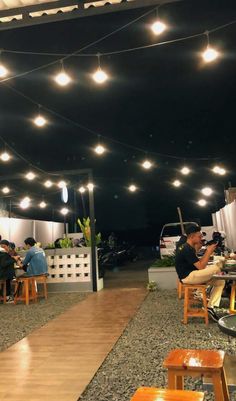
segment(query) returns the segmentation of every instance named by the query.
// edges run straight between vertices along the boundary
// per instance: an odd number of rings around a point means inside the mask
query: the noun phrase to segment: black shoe
[[[215,311],[214,312],[214,308],[207,307],[209,308],[207,308],[208,312],[208,316],[215,322],[218,322],[219,318]]]

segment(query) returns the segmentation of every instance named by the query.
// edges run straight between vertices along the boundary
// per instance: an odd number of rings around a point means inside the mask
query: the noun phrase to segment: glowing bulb
[[[86,191],[85,187],[81,186],[79,189],[79,191],[81,194],[85,192]]]
[[[103,84],[108,78],[108,75],[99,67],[95,73],[93,74],[93,78],[95,82],[99,84]]]
[[[47,122],[45,118],[43,116],[39,115],[34,119],[34,124],[38,127],[43,127],[46,123]]]
[[[52,187],[53,183],[49,180],[48,180],[46,181],[45,181],[44,185],[47,189],[48,188]]]
[[[25,177],[26,179],[30,181],[34,179],[36,176],[33,172],[30,172],[26,174]]]
[[[167,28],[166,24],[165,24],[159,20],[158,20],[152,24],[151,28],[153,32],[155,35],[159,35],[163,33],[166,29]]]
[[[208,196],[212,195],[213,191],[210,187],[206,187],[201,190],[201,191],[204,196]]]
[[[130,193],[131,192],[135,192],[137,189],[138,188],[134,185],[130,185],[129,188]]]
[[[188,167],[184,167],[181,169],[181,173],[184,175],[188,175],[190,173],[190,169]]]
[[[1,160],[5,162],[10,160],[10,156],[7,152],[3,152],[0,156]]]
[[[206,206],[207,203],[205,199],[201,199],[197,202],[198,204],[198,205],[202,207]]]
[[[20,207],[23,209],[27,209],[30,205],[30,199],[29,197],[25,197],[20,203]]]
[[[226,174],[226,170],[224,168],[217,166],[215,166],[212,170],[215,174],[224,175]]]
[[[101,145],[97,145],[99,146],[96,146],[95,150],[94,148],[95,152],[99,155],[101,155],[105,152],[105,148]]]
[[[176,187],[180,187],[181,186],[181,182],[179,180],[175,180],[173,183],[174,186]]]
[[[6,67],[2,64],[0,64],[0,78],[3,78],[7,76],[8,75],[8,71]]]
[[[214,48],[208,47],[207,48],[203,53],[202,56],[205,62],[211,62],[216,60],[219,55],[219,54]]]
[[[219,175],[225,175],[226,174],[226,170],[224,168],[220,168],[219,171]]]
[[[94,184],[92,183],[88,183],[87,187],[91,192],[94,188]]]
[[[66,216],[68,214],[69,210],[66,208],[62,208],[60,212],[61,212],[62,215]]]
[[[142,167],[146,169],[150,169],[152,167],[152,163],[150,161],[146,160],[142,163]]]
[[[71,78],[68,74],[64,72],[60,72],[60,73],[56,75],[55,80],[56,83],[61,86],[65,86],[69,84],[71,82]]]
[[[45,202],[43,200],[41,203],[40,201],[39,207],[41,208],[45,208],[47,206]]]
[[[66,187],[66,182],[65,181],[61,181],[58,183],[58,187],[61,189],[64,189],[62,188]]]
[[[10,191],[9,187],[5,186],[7,187],[4,187],[3,186],[2,191],[4,194],[8,194]]]

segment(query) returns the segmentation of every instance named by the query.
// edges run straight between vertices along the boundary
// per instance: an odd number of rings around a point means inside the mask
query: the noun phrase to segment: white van
[[[176,248],[176,244],[179,240],[182,234],[181,229],[181,224],[179,223],[168,223],[163,226],[160,236],[160,257],[162,258],[166,256],[170,256],[174,254]],[[183,222],[185,228],[188,224],[195,225],[199,225],[195,222]]]

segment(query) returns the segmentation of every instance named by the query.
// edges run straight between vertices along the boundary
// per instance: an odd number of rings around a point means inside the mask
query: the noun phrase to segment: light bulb
[[[224,168],[220,168],[219,171],[219,175],[225,175],[226,174],[226,170]]]
[[[79,189],[79,191],[81,194],[85,192],[86,191],[85,187],[81,186]]]
[[[99,84],[103,84],[108,78],[108,76],[105,71],[104,71],[99,67],[95,73],[93,74],[93,78],[95,82]]]
[[[201,190],[201,191],[204,196],[208,196],[212,195],[213,191],[210,187],[206,187]]]
[[[206,206],[207,203],[205,199],[201,199],[197,202],[198,204],[198,205],[202,207]]]
[[[130,193],[131,192],[135,192],[137,189],[138,188],[134,185],[130,185],[129,188]]]
[[[66,182],[65,181],[61,181],[58,183],[58,187],[61,189],[63,189],[63,187],[66,187]]]
[[[38,115],[34,120],[34,124],[38,127],[43,127],[46,123],[47,122],[45,118],[41,115]]]
[[[214,173],[219,174],[220,168],[219,166],[214,166],[214,168],[212,170]]]
[[[92,183],[89,183],[88,182],[87,187],[91,192],[94,188],[94,184]]]
[[[202,53],[203,60],[208,63],[209,62],[215,61],[219,55],[218,51],[215,50],[215,49],[208,46],[206,50]]]
[[[188,167],[184,167],[180,170],[183,175],[188,175],[190,173],[190,169]]]
[[[39,207],[41,208],[45,208],[47,206],[45,202],[43,201],[39,203]]]
[[[52,187],[53,183],[49,180],[48,180],[46,181],[45,181],[44,185],[47,189],[48,188]]]
[[[9,187],[5,186],[7,187],[4,187],[3,186],[2,191],[4,194],[8,194],[10,191]]]
[[[61,73],[57,74],[55,78],[54,78],[56,83],[61,86],[65,86],[69,84],[71,82],[71,78],[68,74],[64,72],[59,72]]]
[[[28,172],[25,176],[26,179],[30,181],[34,179],[36,176],[33,172]]]
[[[5,162],[10,160],[10,156],[7,152],[3,152],[0,156],[1,160]]]
[[[151,27],[152,30],[155,35],[159,35],[163,33],[166,29],[167,28],[166,24],[162,22],[159,20],[158,20],[152,24]]]
[[[150,161],[146,160],[142,163],[142,167],[145,169],[150,169],[152,167],[152,163]]]
[[[0,64],[0,78],[5,78],[8,74],[9,73],[6,67],[2,64]]]
[[[69,210],[66,208],[62,208],[60,212],[61,212],[62,215],[66,216],[68,214]]]
[[[175,180],[173,183],[174,186],[176,187],[180,187],[181,186],[181,182],[179,180]]]
[[[102,155],[105,151],[105,148],[101,145],[97,145],[99,146],[96,146],[94,150],[95,150],[95,151],[98,155]]]
[[[20,207],[23,209],[27,209],[30,205],[30,199],[29,197],[25,197],[25,199],[24,197],[20,203]]]

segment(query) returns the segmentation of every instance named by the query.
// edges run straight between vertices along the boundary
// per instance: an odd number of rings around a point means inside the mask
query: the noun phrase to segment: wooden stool
[[[0,295],[0,300],[3,301],[4,304],[6,304],[6,280],[0,280],[0,287],[3,293],[4,294]]]
[[[204,399],[204,393],[200,392],[191,391],[175,390],[162,389],[154,388],[141,387],[136,391],[134,395],[131,399],[131,401],[186,401],[203,401]]]
[[[37,291],[37,297],[44,297],[46,299],[48,298],[47,287],[47,275],[45,274],[41,275],[34,276],[34,277],[36,281],[36,283],[39,283],[43,285],[43,291],[42,293],[38,293]]]
[[[35,278],[36,277],[18,277],[20,278],[16,278],[15,293],[14,300],[14,304],[17,304],[18,301],[23,301],[27,305],[29,305],[29,301],[31,300],[35,302],[37,301],[37,293],[36,288],[37,290],[37,284]]]
[[[230,308],[229,309],[230,313],[235,314],[236,314],[235,303],[236,288],[236,284],[234,281],[231,286],[230,304]]]
[[[184,292],[183,285],[179,279],[177,279],[177,287],[178,299],[182,299],[182,297],[184,294]]]
[[[184,290],[184,318],[183,323],[186,324],[188,323],[188,318],[191,317],[203,317],[205,320],[205,324],[207,325],[209,321],[208,316],[206,291],[207,285],[203,284],[183,284],[182,286]],[[194,293],[197,289],[202,295],[202,307],[193,307],[194,305],[199,304],[199,300],[195,300],[194,297]]]
[[[223,364],[225,355],[224,351],[210,350],[191,350],[178,349],[171,351],[164,361],[164,365],[168,370],[168,389],[183,389],[183,380],[184,376],[203,376],[210,377],[213,383],[215,396],[215,401],[229,401],[229,396]]]

